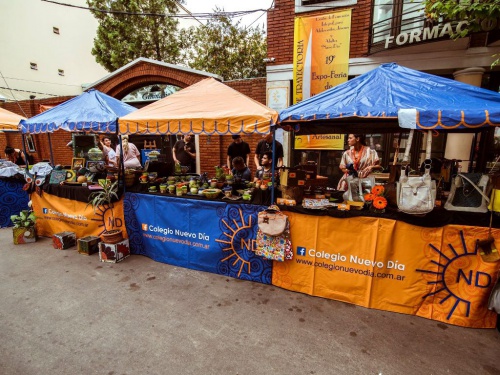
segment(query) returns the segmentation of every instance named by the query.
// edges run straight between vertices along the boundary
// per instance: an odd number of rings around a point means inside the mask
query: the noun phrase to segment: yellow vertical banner
[[[349,49],[351,24],[351,9],[342,11],[306,17],[295,17],[294,32],[294,84],[293,99],[296,103],[322,92],[348,80]]]

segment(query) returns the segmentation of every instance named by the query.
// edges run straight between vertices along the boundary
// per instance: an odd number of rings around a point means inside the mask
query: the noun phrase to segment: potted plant
[[[14,244],[22,244],[36,242],[37,239],[35,225],[37,219],[33,211],[27,210],[23,210],[17,215],[12,215],[10,218],[14,225],[13,230],[13,238]]]
[[[114,225],[115,221],[114,212],[111,204],[113,199],[119,200],[117,190],[118,192],[118,180],[112,182],[108,180],[99,181],[99,184],[102,188],[102,190],[94,192],[89,196],[89,203],[87,204],[92,206],[95,214],[102,206],[108,206],[111,216],[111,221]],[[123,240],[123,235],[121,229],[112,228],[108,230],[105,225],[104,231],[101,235],[101,238],[104,243],[114,244]]]

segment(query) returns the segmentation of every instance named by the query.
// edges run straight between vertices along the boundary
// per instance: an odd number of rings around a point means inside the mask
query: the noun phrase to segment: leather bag
[[[488,175],[479,173],[468,173],[460,174],[460,173],[452,180],[452,184],[448,198],[445,204],[444,208],[448,210],[485,213],[488,211],[488,205],[490,201],[489,195],[490,189],[490,178]]]
[[[269,208],[263,211],[258,214],[258,228],[265,234],[271,236],[279,236],[285,231],[286,225],[288,221],[288,217],[281,212],[277,206],[270,206]]]
[[[436,198],[436,183],[432,179],[430,173],[431,167],[430,154],[431,156],[432,131],[428,131],[426,153],[426,157],[424,175],[422,176],[408,177],[407,172],[408,168],[402,167],[401,174],[397,187],[397,203],[399,211],[409,214],[421,215],[433,211]],[[413,137],[414,130],[412,129],[409,136],[403,160],[403,164],[407,164],[411,145]]]
[[[344,201],[364,202],[364,194],[372,192],[370,191],[375,185],[375,180],[374,176],[370,176],[363,178],[348,176],[346,181],[348,186],[348,190],[343,194]]]

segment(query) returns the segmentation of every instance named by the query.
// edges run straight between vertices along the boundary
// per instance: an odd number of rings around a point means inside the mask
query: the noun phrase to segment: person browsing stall
[[[117,156],[117,155],[115,151],[112,146],[112,142],[110,138],[106,136],[105,135],[100,142],[103,152],[106,163],[109,166],[114,167],[118,164],[116,162]]]
[[[189,172],[196,172],[196,150],[193,137],[191,134],[186,134],[182,140],[179,140],[174,144],[172,154],[173,152],[173,159],[175,163],[178,163],[182,166],[189,166]]]
[[[365,178],[375,170],[384,168],[380,165],[380,161],[377,152],[366,145],[366,139],[364,134],[349,134],[347,144],[348,142],[349,149],[344,152],[339,166],[341,171],[344,173],[338,184],[337,190],[341,190],[345,191],[348,189],[347,178],[350,175],[354,175],[361,178]]]
[[[7,146],[4,151],[6,156],[7,160],[20,166],[22,165],[26,165],[26,157],[23,151],[19,149],[14,148],[10,146]]]
[[[266,151],[262,156],[260,162],[261,169],[257,170],[256,175],[254,179],[254,183],[260,180],[270,180],[272,176],[272,170],[273,156],[272,152],[268,151]]]
[[[140,154],[138,149],[133,143],[129,143],[129,139],[128,135],[122,136],[123,154],[123,160],[125,168],[129,168],[131,169],[138,168],[142,168],[139,158]],[[121,149],[119,144],[116,149],[116,153],[117,165],[119,165],[121,156]]]
[[[260,162],[265,152],[272,152],[273,134],[272,132],[266,135],[265,135],[263,139],[258,143],[255,151],[254,160],[257,170],[263,168]],[[275,152],[275,161],[274,163],[276,168],[283,166],[283,156],[284,156],[282,144],[278,141],[276,141]]]
[[[249,144],[242,140],[241,135],[232,135],[233,142],[228,146],[227,155],[227,165],[229,166],[233,165],[232,162],[236,157],[241,157],[248,168],[249,162],[249,158],[251,150]]]
[[[232,160],[232,164],[233,168],[231,172],[232,172],[232,174],[235,178],[239,178],[242,180],[251,181],[251,173],[250,169],[246,166],[244,160],[241,156],[237,156]]]

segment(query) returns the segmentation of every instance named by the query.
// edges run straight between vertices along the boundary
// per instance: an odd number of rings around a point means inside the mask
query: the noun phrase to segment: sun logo
[[[251,265],[250,261],[246,260],[249,257],[245,253],[252,250],[254,244],[253,235],[252,216],[248,216],[248,223],[246,222],[241,209],[238,209],[239,217],[239,222],[234,217],[231,221],[228,219],[221,219],[225,229],[222,235],[228,239],[216,239],[216,242],[220,242],[222,251],[230,253],[220,261],[223,262],[228,262],[232,261],[232,266],[238,267],[238,262],[239,264],[238,276],[239,278],[246,265],[249,275],[251,271]]]
[[[456,311],[461,310],[461,314],[468,318],[470,314],[473,301],[481,302],[481,293],[478,293],[478,289],[488,289],[492,281],[491,276],[487,273],[480,271],[481,266],[481,262],[478,256],[478,242],[476,241],[473,253],[468,251],[463,231],[460,231],[460,237],[462,250],[458,251],[452,244],[448,243],[449,250],[447,254],[433,245],[429,243],[430,248],[440,256],[439,261],[432,260],[430,261],[434,266],[430,269],[416,269],[416,271],[422,273],[430,275],[435,275],[434,280],[426,282],[429,285],[434,285],[433,290],[422,297],[424,299],[431,297],[439,298],[439,305],[444,305],[448,300],[453,301],[450,305],[446,321],[450,319]]]
[[[112,203],[110,204],[106,204],[96,207],[94,214],[95,217],[91,219],[91,220],[100,222],[98,226],[101,230],[99,235],[103,233],[104,231],[108,231],[112,229],[122,227],[122,220],[114,216],[113,209],[114,207]]]

